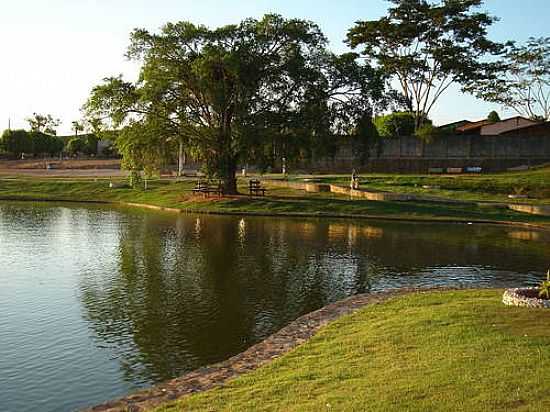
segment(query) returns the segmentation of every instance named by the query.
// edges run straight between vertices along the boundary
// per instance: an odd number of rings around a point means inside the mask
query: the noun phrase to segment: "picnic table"
[[[265,196],[266,188],[265,188],[261,186],[261,181],[256,179],[253,179],[249,181],[249,190],[250,196],[258,195]]]
[[[210,194],[215,194],[219,196],[223,196],[223,186],[221,182],[203,181],[200,180],[196,182],[195,188],[191,191],[196,195],[201,194],[205,197],[209,197]]]

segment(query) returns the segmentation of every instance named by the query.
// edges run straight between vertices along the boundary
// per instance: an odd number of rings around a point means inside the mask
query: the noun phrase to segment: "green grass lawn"
[[[501,302],[502,290],[470,291],[416,293],[364,308],[325,327],[308,342],[264,367],[229,382],[225,387],[186,397],[176,403],[159,408],[155,412],[200,411],[477,411],[503,410],[532,411],[550,410],[550,310],[506,307]]]
[[[469,205],[440,204],[425,202],[376,202],[364,200],[350,200],[348,196],[329,193],[307,193],[303,191],[281,188],[270,188],[267,196],[262,198],[245,196],[206,199],[191,195],[191,190],[194,186],[194,181],[190,179],[182,182],[154,180],[150,184],[150,190],[145,191],[126,188],[118,189],[110,189],[107,180],[77,180],[18,178],[0,180],[0,199],[21,200],[57,200],[126,202],[143,203],[158,206],[181,209],[189,212],[248,213],[294,215],[334,216],[339,215],[373,217],[400,218],[419,220],[498,221],[529,223],[550,227],[550,218],[516,212],[507,209]],[[242,181],[241,191],[246,194],[246,182]]]
[[[532,198],[528,199],[515,200],[519,202],[550,204],[550,167],[542,167],[528,171],[473,175],[412,175],[390,174],[368,174],[361,175],[361,188],[394,192],[445,197],[460,200],[476,200],[506,202],[515,202],[507,197],[511,194],[522,193],[527,194]],[[327,177],[314,176],[322,181],[349,186],[350,175],[332,175]],[[425,185],[439,188],[424,189]]]

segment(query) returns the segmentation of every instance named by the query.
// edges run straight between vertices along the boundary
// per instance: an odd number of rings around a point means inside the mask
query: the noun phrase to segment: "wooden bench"
[[[266,189],[265,188],[261,186],[261,182],[259,180],[253,179],[249,181],[249,190],[250,196],[259,195],[265,196]]]
[[[197,181],[194,189],[192,190],[193,194],[201,194],[205,197],[207,197],[211,194],[215,194],[219,196],[223,196],[223,187],[221,182],[204,181]]]

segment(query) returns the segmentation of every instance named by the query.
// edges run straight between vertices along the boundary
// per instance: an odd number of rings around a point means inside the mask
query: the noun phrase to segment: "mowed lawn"
[[[490,290],[470,290],[420,293],[395,298],[385,303],[367,307],[324,328],[308,342],[268,365],[232,381],[222,388],[184,398],[176,403],[159,408],[155,412],[198,411],[482,411],[502,410],[527,411],[550,411],[550,310],[507,307],[501,303],[502,291]]]
[[[0,179],[0,200],[46,200],[132,202],[184,210],[190,212],[285,215],[376,217],[422,220],[461,221],[499,221],[529,223],[545,227],[550,226],[550,217],[525,214],[502,208],[473,205],[453,204],[426,202],[379,202],[364,200],[351,200],[348,196],[329,193],[308,193],[299,190],[268,187],[267,197],[251,197],[247,195],[247,181],[240,180],[240,190],[243,196],[204,199],[200,196],[194,196],[190,193],[196,183],[192,178],[181,181],[154,180],[149,183],[149,190],[145,191],[126,188],[110,189],[108,179],[51,179],[17,178],[13,179]]]
[[[468,201],[486,201],[513,202],[507,195],[521,194],[530,196],[526,199],[518,199],[517,202],[527,203],[550,204],[550,166],[531,169],[527,171],[494,173],[490,174],[448,175],[383,174],[365,174],[360,176],[361,188],[366,189],[440,197]],[[349,186],[350,175],[334,175],[332,176],[317,176],[321,181]]]

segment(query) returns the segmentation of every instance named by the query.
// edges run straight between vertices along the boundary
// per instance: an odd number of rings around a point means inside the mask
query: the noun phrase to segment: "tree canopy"
[[[56,136],[49,135],[39,131],[13,130],[5,130],[0,140],[0,143],[3,147],[5,151],[17,158],[21,157],[22,153],[33,155],[37,155],[48,154],[52,156],[61,153],[64,147],[64,143],[62,139]]]
[[[487,119],[488,120],[491,122],[495,123],[501,121],[501,119],[497,111],[491,111],[488,116]]]
[[[520,115],[535,119],[550,120],[550,37],[543,37],[539,38],[531,38],[523,45],[513,45],[505,55],[505,63],[496,77],[471,85],[470,90],[476,93],[478,97],[491,102],[498,103],[513,110]]]
[[[356,54],[335,55],[327,50],[327,40],[315,23],[296,19],[285,19],[278,15],[266,15],[260,20],[248,19],[238,24],[212,29],[187,22],[168,23],[156,34],[141,29],[133,31],[127,55],[142,64],[138,82],[129,82],[119,77],[106,78],[104,83],[94,88],[86,106],[88,117],[107,121],[120,130],[118,148],[130,168],[156,164],[166,151],[174,150],[172,142],[179,142],[205,162],[209,174],[222,179],[226,193],[236,193],[235,171],[239,162],[271,162],[275,156],[290,157],[302,153],[304,148],[326,148],[334,143],[333,134],[350,131],[366,114],[371,115],[374,109],[383,109],[387,103],[386,79],[381,70],[359,63]],[[145,154],[150,148],[154,153]]]
[[[55,119],[51,114],[44,115],[36,113],[33,113],[33,116],[26,119],[29,124],[30,128],[32,132],[38,132],[50,135],[56,135],[57,133],[56,129],[61,123],[60,119]]]
[[[361,54],[368,60],[396,78],[400,86],[407,109],[415,115],[417,129],[420,128],[441,95],[454,83],[461,85],[463,89],[474,82],[494,78],[494,72],[500,68],[499,62],[489,62],[485,57],[500,54],[505,46],[491,41],[487,37],[487,29],[496,19],[486,13],[474,10],[482,4],[482,0],[440,0],[435,2],[426,0],[390,0],[393,5],[388,11],[388,15],[376,20],[360,21],[348,32],[347,41],[352,48],[361,48]]]

